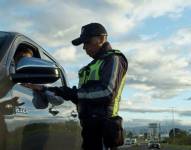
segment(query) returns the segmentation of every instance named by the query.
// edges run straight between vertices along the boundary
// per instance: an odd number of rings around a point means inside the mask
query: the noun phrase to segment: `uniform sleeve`
[[[104,60],[104,62],[102,66],[101,65],[100,74],[100,79],[99,81],[88,85],[84,87],[79,88],[78,91],[78,101],[83,100],[83,101],[87,100],[87,102],[94,103],[107,103],[115,97],[119,89],[119,87],[121,84],[123,78],[126,73],[128,67],[128,63],[127,62],[122,56],[117,55],[113,55],[108,57]]]

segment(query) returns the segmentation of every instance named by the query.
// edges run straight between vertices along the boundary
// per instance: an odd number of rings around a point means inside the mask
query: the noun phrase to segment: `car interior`
[[[27,43],[23,43],[19,44],[19,45],[16,50],[14,56],[14,60],[18,52],[24,50],[24,49],[28,49],[32,50],[33,54],[33,57],[40,58],[40,55],[38,49],[32,45]]]

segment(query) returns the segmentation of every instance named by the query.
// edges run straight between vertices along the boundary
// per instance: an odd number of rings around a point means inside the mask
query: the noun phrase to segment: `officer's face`
[[[102,45],[102,43],[100,42],[102,42],[99,36],[95,36],[97,37],[93,37],[88,40],[85,42],[84,43],[83,48],[90,57],[94,57],[97,53],[98,51],[99,53],[100,48]]]

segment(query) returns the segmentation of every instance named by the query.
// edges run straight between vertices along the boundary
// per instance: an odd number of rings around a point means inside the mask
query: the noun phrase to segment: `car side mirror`
[[[60,78],[59,68],[52,62],[46,61],[48,60],[43,60],[39,58],[29,57],[25,57],[21,59],[16,66],[16,69],[14,74],[11,74],[11,79],[16,83],[26,83],[43,84],[52,83],[56,81]]]

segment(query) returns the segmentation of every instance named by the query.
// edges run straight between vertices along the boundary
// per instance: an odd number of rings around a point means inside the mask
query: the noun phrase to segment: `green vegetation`
[[[166,144],[162,144],[161,146],[161,150],[163,148],[177,150],[191,150],[191,146],[187,145],[176,145]]]
[[[191,135],[186,132],[186,131],[176,128],[174,130],[172,129],[169,134],[169,139],[168,137],[167,141],[169,144],[184,145],[191,145]]]
[[[7,141],[9,149],[26,149],[30,148],[31,150],[36,149],[55,149],[55,146],[58,150],[62,150],[64,146],[67,149],[71,149],[66,145],[71,145],[69,146],[74,148],[72,149],[77,149],[80,147],[81,143],[81,134],[80,136],[81,129],[78,123],[79,122],[71,121],[65,121],[67,122],[59,123],[39,123],[29,124],[23,127],[20,127],[13,131],[6,136],[8,137]]]

